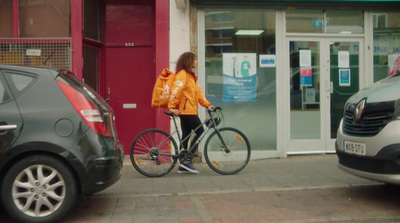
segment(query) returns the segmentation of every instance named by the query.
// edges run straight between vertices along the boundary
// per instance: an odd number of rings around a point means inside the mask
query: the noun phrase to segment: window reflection
[[[291,33],[330,33],[353,34],[360,34],[364,33],[364,22],[363,11],[349,10],[286,10],[286,32]]]
[[[374,28],[373,32],[374,68],[374,82],[378,81],[392,74],[396,64],[396,60],[400,55],[400,24],[399,22],[400,12],[374,12],[373,17],[373,22]]]
[[[12,37],[13,35],[13,14],[12,0],[0,0],[0,37]]]
[[[326,13],[326,17],[328,22],[327,29],[327,33],[331,33],[352,34],[360,34],[364,33],[363,20],[364,22],[363,12],[361,11],[354,11],[346,10],[348,11],[336,10],[327,10]]]
[[[320,63],[319,54],[320,49],[319,42],[310,42],[290,41],[290,90],[290,133],[291,139],[320,139],[320,122],[321,113],[320,108]]]
[[[19,21],[20,37],[70,37],[70,0],[45,1],[41,0],[19,0]]]
[[[260,56],[267,55],[274,59],[275,53],[275,11],[251,9],[217,9],[205,9],[205,62],[206,84],[206,96],[213,104],[223,107],[225,118],[225,126],[231,126],[239,128],[248,136],[253,150],[276,150],[277,139],[276,108],[276,67],[273,65],[269,67],[259,67]]]

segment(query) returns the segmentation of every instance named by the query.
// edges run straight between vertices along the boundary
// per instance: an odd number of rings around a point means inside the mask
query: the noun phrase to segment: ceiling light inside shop
[[[235,34],[235,35],[240,36],[257,36],[263,33],[265,31],[263,30],[238,30]]]

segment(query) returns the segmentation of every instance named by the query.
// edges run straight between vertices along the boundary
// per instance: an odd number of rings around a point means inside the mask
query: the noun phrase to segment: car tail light
[[[98,134],[105,136],[111,136],[111,135],[106,126],[103,119],[101,112],[96,105],[80,92],[68,85],[61,82],[57,82],[73,106],[88,126]]]

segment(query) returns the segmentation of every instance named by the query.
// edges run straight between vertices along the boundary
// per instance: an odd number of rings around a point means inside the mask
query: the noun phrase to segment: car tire
[[[58,222],[76,205],[78,198],[78,190],[75,178],[68,167],[60,160],[51,156],[45,155],[37,155],[27,157],[18,161],[10,167],[3,180],[1,190],[1,195],[4,206],[10,217],[19,222],[41,223],[46,222]]]

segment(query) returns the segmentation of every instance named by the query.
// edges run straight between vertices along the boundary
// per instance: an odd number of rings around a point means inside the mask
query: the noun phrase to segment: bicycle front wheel
[[[166,132],[162,130],[156,129],[150,129],[144,131],[137,136],[134,140],[131,146],[130,151],[130,157],[132,164],[137,171],[145,176],[150,177],[160,177],[165,175],[171,171],[174,167],[177,161],[176,155],[178,154],[178,148],[176,143],[172,136]]]
[[[251,149],[250,144],[246,136],[242,132],[237,129],[228,127],[226,128],[222,128],[217,131],[214,131],[207,139],[206,144],[205,142],[204,156],[207,163],[211,169],[220,174],[227,175],[238,173],[240,171],[246,166],[250,158],[251,153]],[[227,148],[224,147],[224,143],[225,144]]]

